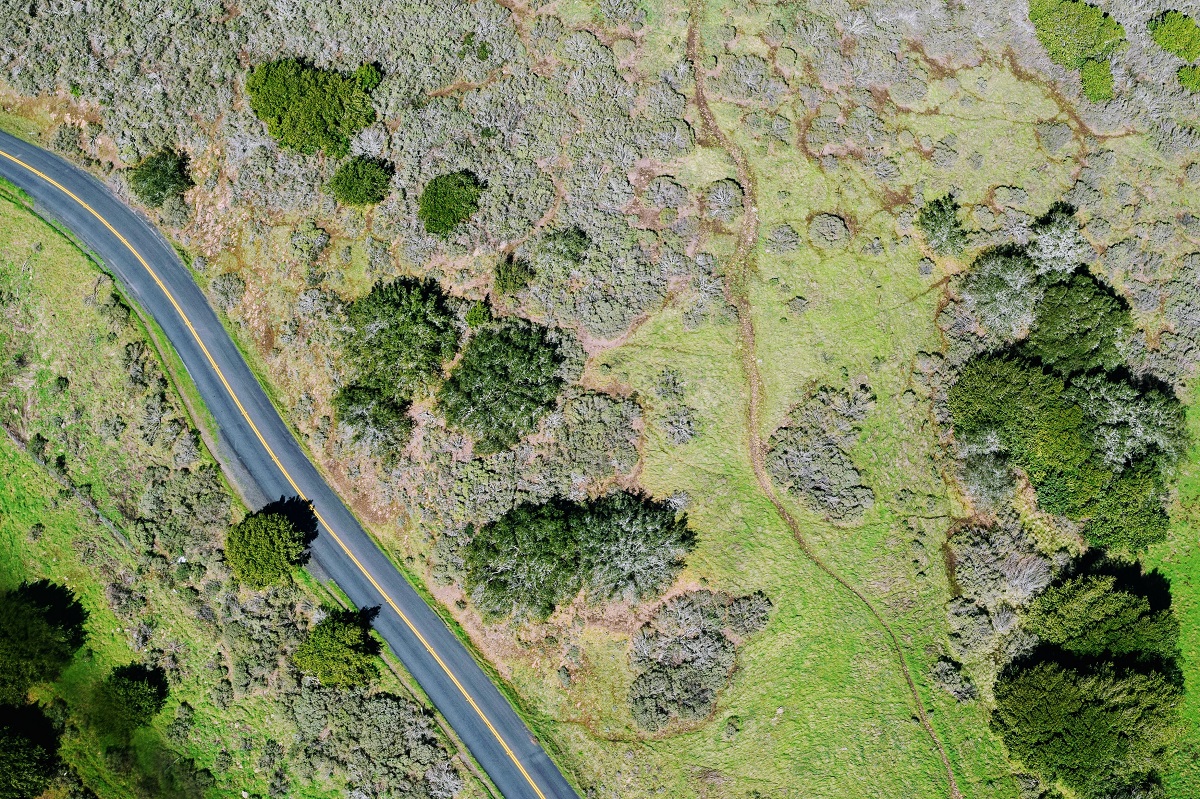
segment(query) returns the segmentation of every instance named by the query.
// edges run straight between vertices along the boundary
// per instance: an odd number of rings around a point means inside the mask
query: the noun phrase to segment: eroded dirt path
[[[794,518],[783,505],[765,465],[766,446],[761,433],[761,411],[763,396],[763,383],[758,364],[754,325],[746,282],[754,269],[753,256],[758,237],[757,188],[755,177],[745,154],[719,126],[706,98],[705,78],[700,62],[699,21],[703,12],[703,0],[691,0],[687,36],[687,53],[695,74],[694,105],[701,120],[700,143],[722,148],[734,161],[738,179],[743,188],[743,215],[733,262],[726,267],[725,292],[728,300],[736,308],[741,366],[749,386],[749,400],[746,413],[749,453],[755,477],[761,489],[791,532],[805,556],[863,605],[886,635],[896,663],[910,691],[918,720],[943,764],[948,782],[950,799],[961,799],[953,769],[943,743],[929,721],[922,698],[909,670],[898,636],[869,598],[822,559],[813,549]]]

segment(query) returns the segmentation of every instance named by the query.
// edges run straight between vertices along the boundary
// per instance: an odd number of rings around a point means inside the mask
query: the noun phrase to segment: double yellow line
[[[122,234],[90,205],[57,181],[0,148],[0,155],[56,188],[93,216],[126,247],[153,279],[184,323],[248,425],[289,484],[301,499],[305,499],[302,491],[259,430],[182,308],[155,271]],[[442,669],[500,744],[505,752],[527,781],[539,799],[547,798],[488,717],[437,652],[407,616],[359,560],[333,528],[328,524],[314,506],[313,510],[319,523],[326,529],[360,571],[396,613]]]

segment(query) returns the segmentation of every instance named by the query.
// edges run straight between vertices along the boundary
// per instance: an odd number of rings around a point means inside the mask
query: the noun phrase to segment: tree
[[[50,784],[59,769],[58,737],[50,721],[36,704],[14,707],[0,706],[0,799],[30,799],[41,795]]]
[[[1171,738],[1183,692],[1160,671],[1120,669],[1106,662],[1079,669],[1048,660],[1031,666],[1021,664],[1008,668],[995,683],[996,706],[991,722],[1014,757],[1048,781],[1058,780],[1084,797],[1104,797],[1107,787],[1155,771]]]
[[[514,446],[554,404],[563,383],[558,371],[563,359],[557,348],[549,339],[548,329],[522,321],[509,319],[480,328],[469,341],[458,365],[438,393],[438,403],[449,425],[474,435],[477,450],[484,453],[498,451]]]
[[[461,171],[438,176],[429,181],[419,198],[418,218],[422,221],[427,232],[444,238],[449,236],[458,225],[467,220],[476,212],[483,186],[473,172]]]
[[[1147,28],[1154,41],[1165,50],[1189,62],[1200,59],[1200,28],[1192,18],[1176,10],[1169,10],[1147,22]]]
[[[695,535],[688,525],[686,514],[680,514],[666,503],[656,501],[649,497],[617,490],[583,506],[577,513],[573,523],[578,529],[576,534],[581,543],[583,568],[588,575],[586,584],[590,594],[600,600],[620,599],[630,602],[639,602],[658,595],[672,582],[683,566],[685,556],[695,545]]]
[[[127,740],[137,728],[147,725],[163,708],[169,693],[165,674],[161,669],[147,667],[139,663],[115,668],[102,682],[97,691],[94,711],[98,725],[106,732]]]
[[[1153,609],[1148,598],[1119,586],[1116,576],[1102,573],[1077,575],[1050,587],[1031,604],[1024,628],[1045,642],[1077,655],[1092,657],[1130,655],[1151,656],[1168,660],[1176,655],[1178,648],[1179,623],[1169,608]]]
[[[494,288],[495,293],[502,296],[515,294],[525,288],[535,277],[534,271],[526,260],[515,258],[510,254],[507,258],[501,259],[498,263],[495,271]]]
[[[1032,0],[1029,5],[1029,18],[1034,26],[1036,36],[1053,62],[1069,69],[1081,69],[1088,60],[1096,61],[1105,59],[1125,42],[1124,28],[1099,8],[1079,0]]]
[[[1127,306],[1114,292],[1087,272],[1080,271],[1072,275],[1069,280],[1048,286],[1036,310],[1036,320],[1023,347],[1024,352],[1065,375],[1097,368],[1111,372],[1123,361],[1119,347],[1132,328],[1132,320]]]
[[[31,685],[55,680],[84,641],[84,624],[88,616],[81,604],[68,589],[47,580],[23,584],[16,589],[0,594],[0,704],[23,705]]]
[[[285,59],[258,65],[247,78],[246,87],[251,108],[266,125],[269,134],[284,146],[310,155],[322,149],[335,158],[348,154],[350,137],[373,122],[376,116],[368,93],[380,82],[381,75],[373,65],[363,65],[351,77],[336,71],[315,68],[294,59]]]
[[[379,644],[370,634],[369,614],[357,611],[339,610],[328,613],[310,632],[307,638],[292,655],[292,662],[302,673],[316,677],[322,685],[347,687],[369,683],[378,676],[377,656],[380,650]]]
[[[230,529],[226,537],[225,558],[238,580],[253,588],[260,588],[285,582],[300,561],[305,550],[305,535],[284,513],[260,512],[248,516]]]
[[[163,149],[145,159],[138,165],[129,171],[129,185],[137,197],[149,207],[158,208],[170,197],[181,195],[194,185],[189,173],[187,156],[169,149]]]
[[[917,224],[924,233],[929,246],[939,255],[955,255],[962,252],[968,241],[966,233],[958,216],[959,205],[951,194],[924,203],[918,213]]]
[[[343,162],[336,171],[329,184],[333,196],[341,203],[345,205],[361,206],[377,204],[388,196],[393,169],[379,160],[356,157]]]

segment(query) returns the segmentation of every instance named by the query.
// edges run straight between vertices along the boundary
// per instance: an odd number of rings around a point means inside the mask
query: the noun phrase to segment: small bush
[[[316,677],[322,685],[346,687],[367,684],[378,677],[377,656],[380,650],[379,644],[370,634],[369,615],[359,611],[334,611],[319,622],[292,655],[292,661],[302,673]]]
[[[514,446],[554,404],[563,383],[558,371],[563,359],[556,346],[549,340],[547,328],[516,320],[505,320],[479,329],[469,341],[455,370],[438,392],[438,403],[449,425],[472,434],[479,452],[495,452]]]
[[[187,157],[172,150],[164,149],[148,157],[129,171],[129,185],[136,196],[149,207],[158,208],[168,199],[182,194],[194,185],[189,174]]]
[[[1163,49],[1188,61],[1194,61],[1200,58],[1200,28],[1192,18],[1176,10],[1169,10],[1149,21],[1146,26],[1152,38]]]
[[[1032,0],[1029,5],[1029,18],[1034,26],[1036,35],[1053,62],[1069,69],[1080,70],[1088,60],[1099,61],[1106,58],[1124,42],[1125,36],[1123,27],[1099,8],[1079,0]]]
[[[285,582],[300,561],[305,549],[304,533],[298,529],[288,517],[282,513],[260,512],[247,517],[229,530],[225,546],[225,558],[237,578],[250,587],[260,588]]]
[[[1200,93],[1200,66],[1189,65],[1185,65],[1178,70],[1177,77],[1181,85],[1190,91]]]
[[[335,158],[348,154],[351,137],[376,120],[369,93],[378,83],[381,76],[373,66],[364,65],[352,77],[333,71],[315,68],[294,59],[285,59],[258,65],[247,78],[246,87],[251,108],[266,125],[270,135],[283,145],[307,154],[323,150]]]
[[[923,232],[930,247],[939,255],[955,255],[961,253],[966,246],[968,239],[958,215],[959,205],[952,195],[945,196],[926,202],[921,208],[917,217],[917,225]]]
[[[467,220],[476,212],[483,187],[475,175],[465,170],[436,177],[429,181],[419,198],[418,218],[422,221],[428,233],[447,238],[458,225]]]
[[[392,172],[390,166],[377,160],[357,157],[343,162],[333,176],[329,185],[333,196],[343,205],[361,206],[377,204],[388,196]]]
[[[498,263],[495,271],[494,292],[502,296],[513,295],[525,288],[535,277],[533,269],[527,261],[509,256]]]
[[[1080,69],[1081,83],[1085,95],[1091,102],[1104,102],[1112,99],[1114,95],[1114,78],[1110,63],[1106,60],[1088,59]]]
[[[160,669],[148,668],[139,664],[132,664],[114,669],[98,688],[95,705],[96,723],[106,732],[127,740],[137,728],[148,725],[162,709],[169,693],[165,675]]]

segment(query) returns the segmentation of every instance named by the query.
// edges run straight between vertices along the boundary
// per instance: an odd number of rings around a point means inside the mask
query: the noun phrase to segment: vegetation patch
[[[344,162],[338,167],[329,184],[330,191],[337,200],[344,205],[359,206],[375,205],[385,199],[389,193],[393,170],[391,166],[378,160],[356,157]]]
[[[370,614],[362,611],[332,610],[314,626],[304,641],[292,655],[292,661],[302,673],[316,677],[322,685],[337,687],[365,685],[379,676],[377,657],[380,652],[380,645],[370,634]]]
[[[1114,97],[1114,78],[1111,65],[1107,60],[1087,60],[1080,69],[1080,74],[1083,91],[1086,97],[1093,102],[1104,102],[1110,100]]]
[[[456,367],[437,393],[438,405],[450,425],[473,435],[479,453],[495,452],[515,446],[523,436],[533,430],[539,420],[554,404],[564,382],[560,369],[563,359],[547,328],[517,319],[506,319],[477,329],[468,342]]]
[[[1188,61],[1194,61],[1200,58],[1200,28],[1191,17],[1176,10],[1168,10],[1148,22],[1147,27],[1152,39],[1163,49]]]
[[[948,194],[925,203],[918,212],[917,223],[930,247],[939,255],[956,255],[962,252],[967,244],[968,238],[959,216],[959,205],[955,198]]]
[[[173,150],[163,149],[144,159],[135,167],[129,170],[128,177],[130,187],[139,200],[151,208],[160,208],[167,199],[181,195],[194,185],[190,175],[187,156]]]
[[[429,181],[419,197],[418,217],[428,233],[446,238],[462,223],[468,220],[476,212],[484,186],[472,172],[461,171],[438,176]]]
[[[247,517],[229,529],[225,544],[225,558],[236,577],[251,588],[261,588],[286,582],[301,561],[306,548],[305,533],[298,528],[286,514],[265,510]]]
[[[294,59],[285,59],[258,65],[245,80],[251,108],[266,125],[270,135],[283,145],[307,154],[323,151],[333,157],[343,157],[349,152],[350,137],[376,120],[369,93],[382,80],[378,68],[366,63],[352,75],[317,68]]]
[[[1192,92],[1200,92],[1200,66],[1190,65],[1185,65],[1177,70],[1177,79],[1184,88]]]
[[[1053,62],[1069,69],[1080,70],[1088,60],[1103,60],[1125,42],[1125,32],[1121,25],[1097,6],[1078,0],[1033,0],[1029,5],[1029,16],[1038,39]]]
[[[572,599],[583,589],[592,601],[622,600],[635,603],[656,596],[673,581],[695,541],[685,516],[667,504],[639,495],[618,491],[582,504],[557,499],[542,505],[522,504],[492,522],[476,528],[464,552],[468,590],[481,610],[490,617],[546,618],[559,605]]]

